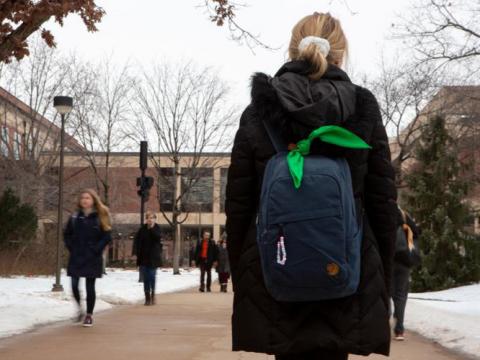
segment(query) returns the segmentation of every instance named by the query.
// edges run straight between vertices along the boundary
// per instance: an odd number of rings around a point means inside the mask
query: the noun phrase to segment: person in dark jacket
[[[93,312],[96,298],[95,285],[96,279],[102,277],[103,271],[103,255],[104,250],[111,240],[111,226],[109,210],[101,201],[95,190],[87,189],[80,193],[77,211],[72,214],[67,223],[64,233],[64,242],[70,254],[67,271],[68,276],[70,276],[72,281],[72,292],[79,309],[78,321],[83,321],[83,326],[88,327],[93,326]],[[81,300],[79,288],[79,281],[82,277],[86,279],[87,303],[86,315],[84,317],[81,305]]]
[[[283,65],[273,78],[261,73],[255,74],[252,79],[251,102],[242,115],[232,150],[226,193],[226,228],[234,294],[232,325],[233,350],[274,354],[279,359],[347,359],[349,353],[364,355],[375,353],[388,355],[390,347],[389,304],[392,268],[397,221],[395,175],[392,167],[387,135],[375,97],[369,90],[353,84],[345,72],[340,69],[347,50],[347,41],[339,22],[329,14],[316,13],[302,19],[293,29],[289,49],[290,61]],[[256,236],[256,217],[265,166],[275,151],[263,124],[267,121],[283,131],[284,143],[294,143],[307,137],[312,131],[325,124],[340,125],[360,137],[371,146],[371,150],[355,150],[340,148],[316,140],[311,146],[310,153],[346,158],[350,167],[353,189],[359,220],[363,225],[360,283],[356,294],[343,298],[315,302],[295,303],[275,301],[265,287]]]
[[[155,213],[151,212],[147,212],[145,216],[146,224],[142,225],[135,236],[134,243],[135,251],[137,258],[137,265],[143,273],[143,278],[145,297],[145,305],[147,306],[155,304],[155,294],[156,276],[157,268],[162,265],[162,254],[163,246],[161,242],[161,237],[160,226],[156,222],[157,217]]]
[[[405,339],[404,318],[410,284],[410,275],[412,264],[409,262],[403,260],[402,257],[398,256],[396,251],[393,269],[392,298],[394,305],[394,309],[393,316],[395,320],[394,333],[394,339],[398,341],[404,341]],[[399,226],[405,234],[402,238],[403,241],[407,240],[408,243],[415,244],[419,236],[420,231],[415,222],[409,214],[399,207],[398,212],[398,218]]]
[[[200,286],[199,291],[202,292],[211,292],[211,275],[212,267],[217,266],[218,256],[218,248],[215,242],[211,237],[211,233],[208,231],[203,231],[202,235],[202,239],[198,242],[195,253],[195,260],[196,264],[200,269],[201,273],[200,282]],[[205,285],[205,274],[207,278],[206,281],[206,288]]]
[[[227,243],[226,239],[222,239],[219,243],[218,248],[218,264],[216,268],[219,278],[221,289],[220,291],[226,293],[228,289],[228,281],[230,277],[230,265],[228,256]]]

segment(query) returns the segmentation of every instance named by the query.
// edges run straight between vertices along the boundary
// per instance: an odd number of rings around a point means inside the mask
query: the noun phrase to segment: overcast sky
[[[97,33],[88,33],[78,17],[70,16],[62,29],[50,24],[48,28],[53,29],[60,51],[76,50],[81,56],[92,60],[112,55],[118,63],[128,61],[137,62],[143,66],[165,59],[172,61],[183,61],[193,59],[201,65],[216,67],[221,75],[231,86],[236,102],[243,106],[248,100],[249,76],[257,70],[273,74],[286,59],[286,51],[292,26],[302,17],[315,11],[323,12],[329,11],[341,20],[350,42],[350,64],[356,73],[375,74],[382,49],[386,48],[387,53],[395,52],[395,45],[388,38],[392,23],[397,22],[397,14],[404,14],[412,0],[377,0],[359,1],[347,0],[352,9],[346,7],[343,0],[324,0],[320,1],[304,0],[245,0],[251,5],[238,11],[238,22],[255,34],[259,34],[264,42],[279,49],[274,51],[256,48],[254,53],[247,47],[230,40],[228,30],[217,27],[209,21],[205,9],[201,6],[204,0],[179,0],[175,1],[141,0],[130,1],[108,0],[98,0],[98,4],[107,11]]]

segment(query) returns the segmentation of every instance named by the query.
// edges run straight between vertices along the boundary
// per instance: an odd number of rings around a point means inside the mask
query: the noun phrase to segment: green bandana
[[[289,152],[287,156],[287,160],[290,172],[296,189],[300,188],[303,176],[304,155],[305,156],[309,154],[312,141],[317,138],[324,142],[347,148],[358,149],[370,149],[371,147],[359,137],[353,133],[341,127],[333,125],[329,125],[325,126],[322,126],[311,132],[307,139],[299,141],[296,145],[297,147]]]

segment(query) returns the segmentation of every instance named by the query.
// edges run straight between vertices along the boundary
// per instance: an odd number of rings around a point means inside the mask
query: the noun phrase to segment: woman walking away
[[[67,273],[71,278],[73,296],[78,305],[79,310],[78,321],[83,321],[83,326],[88,327],[93,326],[93,313],[96,298],[95,285],[96,279],[102,277],[103,269],[103,251],[111,240],[111,225],[109,209],[104,205],[95,191],[91,189],[86,189],[80,193],[78,201],[78,208],[69,219],[64,234],[64,242],[70,254],[68,265]],[[79,281],[82,277],[86,279],[87,305],[86,314],[84,317],[81,305],[81,300],[79,288]]]
[[[230,277],[230,267],[228,255],[227,245],[227,241],[223,238],[219,243],[218,248],[219,246],[218,255],[218,264],[216,270],[219,276],[220,287],[221,285],[220,291],[226,293],[228,288],[228,281]]]
[[[145,304],[146,306],[155,304],[155,294],[156,276],[157,268],[162,265],[162,248],[160,226],[156,222],[157,217],[155,213],[151,212],[146,212],[146,223],[138,231],[135,238],[137,260],[137,264],[143,273],[143,278],[145,297]]]
[[[394,311],[393,315],[395,320],[394,333],[394,339],[398,341],[405,341],[404,328],[404,322],[405,312],[410,284],[410,276],[411,268],[420,265],[421,259],[418,243],[418,239],[420,231],[416,224],[409,214],[399,207],[398,211],[399,225],[397,232],[393,270],[392,295],[394,306]]]
[[[234,294],[232,325],[233,351],[250,351],[277,355],[277,359],[307,359],[326,360],[347,359],[349,353],[364,355],[375,353],[388,355],[390,343],[389,310],[389,292],[397,224],[395,176],[391,163],[388,140],[376,99],[370,91],[352,83],[341,67],[347,54],[347,40],[339,21],[329,14],[314,13],[300,20],[293,29],[289,47],[290,60],[281,67],[273,78],[259,72],[252,77],[251,103],[243,113],[233,146],[226,193],[226,228]]]

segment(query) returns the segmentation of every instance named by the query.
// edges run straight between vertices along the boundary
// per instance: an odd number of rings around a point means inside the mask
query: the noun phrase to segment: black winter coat
[[[103,251],[111,240],[111,231],[106,232],[101,229],[98,213],[94,212],[86,216],[80,211],[71,216],[68,221],[64,233],[64,242],[70,254],[67,270],[68,276],[76,277],[97,278],[102,277],[103,271]]]
[[[209,241],[207,253],[207,259],[206,264],[208,267],[212,267],[214,262],[218,261],[218,248],[214,240],[210,239]],[[201,260],[202,240],[201,240],[197,242],[197,244],[195,252],[195,259],[197,266],[200,264]]]
[[[308,80],[308,64],[301,61],[286,63],[273,78],[261,73],[254,75],[252,82],[252,102],[243,113],[234,143],[228,176],[226,203],[228,246],[234,291],[234,305],[232,321],[233,349],[273,354],[292,354],[321,349],[329,349],[364,355],[372,353],[388,354],[390,341],[389,312],[389,293],[397,225],[396,189],[387,136],[376,99],[370,91],[352,84],[346,74],[336,66],[330,66],[323,78],[317,82]],[[265,165],[275,152],[262,121],[270,121],[283,130],[285,140],[294,142],[307,137],[311,131],[326,123],[334,124],[344,120],[342,125],[362,138],[372,146],[372,150],[343,150],[328,144],[314,143],[310,152],[333,156],[344,156],[348,161],[352,176],[353,189],[358,211],[364,214],[361,271],[360,285],[356,294],[342,299],[303,303],[284,303],[275,301],[265,288],[256,237],[255,219]],[[343,111],[339,110],[338,96],[332,87],[324,83],[332,80],[341,81]]]
[[[220,245],[218,247],[218,264],[216,270],[219,273],[230,273],[230,266],[228,254],[228,250]]]
[[[159,224],[155,224],[150,230],[146,224],[141,226],[136,235],[134,241],[134,253],[137,257],[137,266],[158,267],[162,266],[162,254],[163,246],[161,242],[161,233]]]

